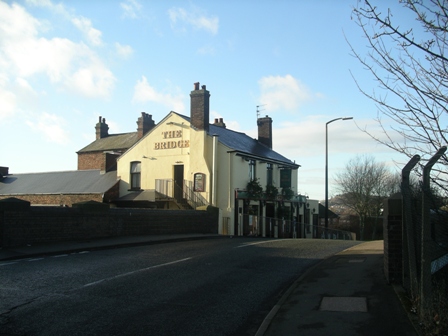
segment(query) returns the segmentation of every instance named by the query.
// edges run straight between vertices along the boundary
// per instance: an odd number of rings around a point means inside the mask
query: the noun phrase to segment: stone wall
[[[80,241],[98,238],[125,236],[169,234],[190,234],[194,233],[207,234],[218,234],[218,220],[219,210],[209,206],[206,211],[180,210],[173,211],[168,210],[111,208],[84,208],[21,206],[22,209],[0,208],[0,242],[3,247],[22,246],[30,244],[71,241]]]

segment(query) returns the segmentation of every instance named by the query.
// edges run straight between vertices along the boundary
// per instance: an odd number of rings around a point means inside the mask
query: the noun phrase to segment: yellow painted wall
[[[201,195],[212,204],[214,173],[216,174],[216,206],[220,208],[222,217],[230,217],[229,234],[233,234],[234,222],[233,223],[235,196],[235,189],[245,189],[249,179],[249,162],[234,153],[228,153],[233,150],[218,142],[216,148],[215,173],[213,169],[213,157],[214,153],[213,138],[204,132],[193,129],[184,118],[172,112],[158,124],[138,142],[118,159],[117,174],[120,179],[120,197],[130,193],[130,166],[133,161],[141,161],[141,186],[142,190],[155,189],[155,179],[173,179],[174,165],[184,165],[184,180],[193,181],[195,173],[204,173],[206,177],[206,183],[205,192]],[[267,164],[256,161],[256,175],[260,180],[261,186],[265,189],[267,181]],[[278,165],[274,165],[273,176],[275,186],[280,187],[280,170]],[[297,170],[292,170],[292,190],[297,193]],[[221,226],[219,232],[223,232]]]

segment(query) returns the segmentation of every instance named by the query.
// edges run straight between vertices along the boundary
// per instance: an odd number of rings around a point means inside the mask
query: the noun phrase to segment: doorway
[[[177,201],[181,201],[183,198],[183,194],[184,174],[184,165],[175,165],[174,168],[174,193],[174,197]]]

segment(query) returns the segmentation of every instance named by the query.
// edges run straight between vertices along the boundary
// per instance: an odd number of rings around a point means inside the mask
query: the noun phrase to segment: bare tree
[[[387,169],[384,163],[377,163],[373,157],[369,156],[358,156],[349,161],[342,172],[336,175],[336,182],[340,193],[339,197],[346,207],[352,211],[359,217],[360,233],[360,240],[364,240],[364,227],[368,217],[377,217],[381,215],[383,200],[390,195],[392,190],[390,184],[392,180],[392,176]]]
[[[356,82],[361,92],[376,103],[378,110],[377,120],[385,135],[384,139],[365,130],[372,138],[394,150],[404,154],[410,158],[417,153],[422,156],[422,165],[441,147],[447,144],[448,124],[448,56],[444,53],[448,52],[448,2],[444,0],[402,0],[403,8],[413,15],[417,24],[412,27],[406,27],[394,21],[393,13],[387,8],[383,12],[369,0],[360,1],[358,6],[353,9],[353,17],[367,39],[368,51],[366,55],[356,50],[350,45],[353,54],[373,76],[384,94],[379,94],[373,90],[371,93],[364,89]],[[444,155],[438,168],[434,167],[434,182],[447,192],[448,158]],[[392,121],[392,126],[389,127],[383,117]],[[397,140],[397,134],[401,140]]]

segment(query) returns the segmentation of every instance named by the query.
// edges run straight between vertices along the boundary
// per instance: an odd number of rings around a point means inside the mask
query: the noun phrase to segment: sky
[[[353,120],[337,121],[328,125],[329,197],[338,193],[334,177],[341,172],[350,160],[359,155],[373,156],[377,162],[384,162],[394,172],[409,160],[371,139],[362,129],[382,138],[382,133],[376,122],[377,107],[359,91],[352,76],[369,92],[378,88],[371,76],[351,54],[348,42],[361,54],[367,54],[367,42],[352,16],[352,10],[359,0],[281,0],[173,1],[169,0],[67,1],[36,0],[16,1],[0,1],[0,131],[2,143],[0,151],[0,166],[9,167],[9,174],[77,170],[77,152],[95,139],[95,126],[100,115],[106,119],[110,133],[134,132],[141,112],[149,113],[157,123],[171,111],[190,116],[190,94],[196,81],[210,90],[210,119],[223,118],[228,128],[257,137],[257,116],[269,115],[273,120],[273,149],[299,164],[297,192],[315,199],[325,199],[325,126],[328,121],[342,117],[353,117]],[[398,2],[376,1],[383,6],[391,6],[398,19],[410,22]]]

